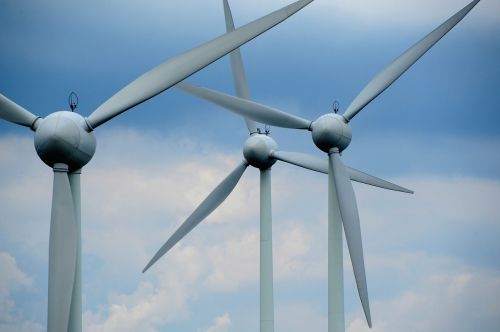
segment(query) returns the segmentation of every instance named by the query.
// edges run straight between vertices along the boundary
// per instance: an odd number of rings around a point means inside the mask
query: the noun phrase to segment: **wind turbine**
[[[273,275],[271,186],[271,168],[277,160],[286,162],[308,169],[328,174],[328,162],[323,159],[300,153],[293,152],[279,151],[277,143],[269,136],[268,131],[264,134],[258,129],[254,121],[244,117],[250,136],[246,141],[243,148],[244,159],[208,196],[182,224],[157,252],[142,271],[145,272],[218,207],[230,194],[237,184],[246,169],[250,165],[260,170],[260,332],[274,332]],[[250,99],[249,90],[240,50],[236,49],[230,55],[230,59],[234,86],[238,97],[246,100]],[[414,193],[404,188],[354,169],[347,168],[349,179],[387,189],[409,193]],[[223,0],[226,28],[228,33],[235,29],[231,11],[227,0]],[[179,82],[178,86],[184,84]]]
[[[34,133],[34,143],[37,154],[54,172],[49,248],[48,309],[47,328],[48,332],[81,331],[81,221],[80,178],[81,170],[93,157],[96,146],[96,139],[93,130],[107,121],[162,92],[286,19],[314,0],[301,0],[295,2],[229,33],[212,40],[165,62],[142,75],[112,96],[87,117],[68,111],[55,112],[44,118],[37,116],[0,94],[0,118],[30,128]]]
[[[349,122],[367,105],[387,88],[460,21],[480,0],[474,0],[410,48],[373,78],[358,95],[343,114],[326,114],[313,121],[304,119],[267,106],[205,88],[181,83],[176,86],[183,90],[250,119],[270,125],[296,129],[305,129],[311,131],[313,141],[320,150],[328,154],[328,296],[328,331],[345,331],[344,317],[342,247],[342,227],[344,229],[358,291],[368,325],[371,327],[371,317],[369,305],[359,218],[354,191],[350,182],[349,170],[340,159],[340,153],[347,148],[351,141],[352,133]]]

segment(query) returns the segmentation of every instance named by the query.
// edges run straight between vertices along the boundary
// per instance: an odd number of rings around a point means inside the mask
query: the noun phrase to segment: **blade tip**
[[[406,188],[403,188],[405,193],[412,194],[414,194],[414,191]]]
[[[150,261],[144,268],[142,271],[142,273],[145,273],[148,269],[149,271],[150,267],[154,264],[154,261]]]
[[[366,316],[367,324],[370,329],[372,328],[372,322],[371,315],[369,307],[368,310],[365,316]]]

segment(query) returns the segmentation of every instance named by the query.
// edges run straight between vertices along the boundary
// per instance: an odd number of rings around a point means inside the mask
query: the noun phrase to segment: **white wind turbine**
[[[246,169],[250,165],[260,170],[260,332],[274,332],[273,275],[271,185],[271,168],[277,160],[286,162],[308,169],[328,174],[328,161],[301,153],[279,151],[276,142],[266,133],[262,134],[254,121],[244,117],[250,136],[246,141],[243,148],[244,159],[208,196],[182,224],[157,252],[144,268],[143,273],[147,270],[218,207],[230,194],[237,184]],[[230,55],[234,86],[238,97],[246,100],[250,100],[248,85],[240,51],[236,49]],[[409,193],[412,191],[346,166],[346,171],[350,180],[356,181],[387,189]],[[227,33],[234,30],[234,24],[229,5],[227,0],[223,0]],[[185,86],[182,82],[176,86]]]
[[[81,170],[93,157],[96,146],[96,139],[93,130],[107,121],[162,92],[286,19],[314,0],[300,0],[237,29],[167,61],[147,72],[126,86],[96,109],[90,116],[84,117],[76,113],[65,111],[55,112],[44,118],[37,116],[0,94],[0,118],[30,128],[34,133],[34,143],[37,154],[54,172],[49,248],[48,308],[47,331],[51,332],[78,331],[82,330],[81,311],[81,243],[80,178]]]
[[[320,150],[328,154],[328,166],[326,167],[310,157],[298,156],[294,163],[303,165],[308,164],[328,172],[328,331],[345,331],[342,250],[342,225],[344,229],[358,291],[368,325],[371,327],[371,322],[359,218],[354,192],[349,179],[352,178],[350,171],[341,161],[340,154],[351,142],[352,134],[349,122],[368,104],[386,89],[461,20],[480,0],[474,0],[410,48],[372,79],[358,95],[343,114],[326,114],[313,121],[304,119],[267,106],[205,88],[181,83],[176,85],[183,90],[250,119],[270,125],[296,129],[305,129],[311,131],[313,141]]]

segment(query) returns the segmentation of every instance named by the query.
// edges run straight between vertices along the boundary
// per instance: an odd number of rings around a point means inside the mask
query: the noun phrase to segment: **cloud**
[[[16,260],[9,253],[0,251],[0,326],[0,330],[6,332],[33,332],[44,331],[41,325],[32,321],[24,319],[22,313],[17,310],[15,302],[12,297],[12,293],[20,289],[26,289],[32,286],[32,279],[29,277],[17,267]]]
[[[227,312],[220,316],[216,317],[213,324],[205,330],[207,331],[205,332],[223,332],[228,331],[231,324],[231,320],[229,315]]]
[[[498,270],[472,268],[460,261],[449,257],[435,257],[431,255],[419,254],[421,255],[403,255],[399,257],[386,257],[390,261],[394,260],[399,267],[404,267],[404,274],[382,265],[369,267],[369,272],[379,269],[385,272],[384,277],[391,286],[375,297],[371,295],[371,309],[374,328],[368,329],[360,304],[356,301],[356,312],[347,311],[346,324],[346,332],[389,332],[402,331],[417,332],[452,331],[471,331],[479,327],[487,331],[496,331],[500,325],[500,319],[497,314],[500,306],[497,299],[500,294],[500,274]],[[307,300],[295,301],[277,302],[276,319],[277,331],[301,332],[305,329],[318,330],[326,330],[327,324],[326,307],[318,306],[318,301],[311,302]],[[409,279],[402,289],[394,293],[390,288],[399,287],[400,279]],[[350,289],[346,289],[346,297],[352,293]]]
[[[490,180],[459,176],[441,177],[426,176],[422,177],[416,177],[394,180],[415,190],[415,195],[406,195],[371,189],[357,184],[356,189],[364,234],[372,250],[411,246],[416,248],[424,243],[439,241],[441,237],[446,241],[460,241],[464,231],[474,231],[476,237],[487,236],[484,230],[489,229],[498,229],[500,225],[500,208],[492,198],[500,194],[500,182],[496,180]],[[391,237],[391,242],[376,235],[382,229],[401,236]],[[390,201],[387,208],[383,209],[379,208],[383,203]],[[444,238],[446,234],[454,234],[458,237]]]
[[[258,230],[246,232],[240,237],[228,240],[220,245],[211,246],[206,251],[212,270],[206,279],[206,286],[210,289],[221,291],[234,291],[249,283],[257,282],[259,277],[259,246],[260,240]],[[300,226],[293,223],[275,231],[273,235],[274,279],[278,282],[283,279],[296,278],[299,273],[304,277],[304,270],[307,277],[320,275],[316,261],[307,259],[311,248],[310,240],[311,234]]]
[[[141,279],[135,290],[130,293],[110,293],[107,304],[100,304],[98,311],[87,311],[84,316],[84,330],[95,332],[125,331],[129,332],[156,331],[158,327],[168,323],[181,321],[189,317],[189,310],[188,301],[196,296],[198,287],[196,287],[203,271],[203,264],[199,250],[191,247],[177,248],[169,254],[169,264],[155,266],[153,278],[145,276]]]
[[[295,332],[312,330],[317,331],[324,331],[328,330],[327,319],[324,309],[318,307],[316,303],[293,303],[278,303],[276,310],[276,321],[275,325],[277,331],[286,331]]]
[[[258,216],[258,172],[250,168],[232,194],[208,220],[200,225],[143,276],[140,272],[149,258],[197,205],[242,159],[239,151],[225,151],[218,146],[186,139],[117,128],[99,137],[99,146],[95,158],[82,174],[85,328],[89,331],[162,331],[197,319],[199,312],[192,312],[193,307],[211,297],[240,296],[242,292],[257,291],[259,231]],[[496,180],[468,177],[415,175],[389,179],[415,189],[416,195],[404,195],[355,184],[360,210],[369,286],[376,326],[393,328],[397,324],[381,312],[386,308],[422,308],[439,294],[439,287],[444,287],[443,305],[464,300],[488,303],[498,290],[496,279],[499,268],[491,257],[498,257],[498,244],[490,239],[499,228],[500,210],[494,198],[500,196],[500,183]],[[315,293],[315,285],[326,284],[326,177],[282,164],[273,167],[273,228],[275,281],[290,287],[290,293],[312,293],[305,301],[277,299],[277,328],[287,327],[284,312],[296,312],[293,317],[317,317],[318,327],[325,325],[324,294]],[[1,211],[8,218],[0,220],[3,245],[13,249],[14,257],[30,256],[39,264],[45,266],[48,240],[50,209],[51,171],[35,158],[30,139],[14,136],[0,138],[0,154]],[[347,302],[357,301],[347,250],[345,256]],[[351,330],[363,322],[361,314],[354,314],[359,306],[349,306]],[[468,308],[455,306],[444,314],[452,321],[459,319]],[[474,318],[491,327],[496,321],[490,314]],[[240,328],[237,315],[231,311],[231,327]],[[213,306],[225,311],[227,303],[222,299]],[[491,256],[478,265],[480,252]],[[412,314],[409,309],[398,314],[402,319]],[[250,304],[239,302],[238,309],[245,311]],[[41,270],[33,277],[40,280],[47,270]],[[462,255],[460,248],[470,251],[475,255]],[[482,284],[489,285],[490,293],[481,288]],[[300,307],[299,303],[306,303],[310,310]],[[26,229],[39,230],[27,234]],[[438,318],[429,317],[431,324]],[[195,326],[206,326],[198,321]],[[10,148],[15,143],[18,150]]]
[[[31,280],[21,271],[18,268],[14,257],[5,252],[0,252],[0,265],[2,268],[2,274],[0,274],[0,320],[5,321],[9,320],[11,311],[14,306],[14,304],[10,296],[12,291],[18,288],[26,287],[31,284]]]
[[[371,330],[367,328],[363,318],[359,316],[353,319],[347,328],[347,332],[380,331],[388,332],[405,330],[411,332],[446,331],[470,331],[479,328],[488,331],[497,330],[500,326],[500,319],[498,315],[500,305],[497,299],[500,293],[500,274],[496,271],[472,270],[462,266],[455,265],[453,271],[438,270],[424,278],[413,289],[408,289],[394,297],[384,301],[374,301],[373,307],[374,326]]]

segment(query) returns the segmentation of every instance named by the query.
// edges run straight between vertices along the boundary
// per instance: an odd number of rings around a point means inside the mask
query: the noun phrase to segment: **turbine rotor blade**
[[[179,241],[185,236],[218,207],[229,195],[235,187],[248,166],[248,162],[244,161],[233,170],[205,199],[174,233],[158,251],[142,271],[143,273],[147,270]]]
[[[410,48],[372,79],[352,102],[346,111],[343,116],[349,121],[365,107],[369,103],[386,89],[435,44],[459,22],[463,19],[468,12],[480,1],[476,0],[470,3],[418,42]]]
[[[33,114],[22,107],[1,94],[0,95],[0,118],[13,123],[28,127],[32,127],[38,117]]]
[[[344,288],[343,240],[342,231],[343,233],[342,219],[337,194],[335,179],[333,175],[333,165],[329,159],[328,165],[329,169],[328,178],[328,226],[327,230],[328,238],[328,325],[328,331],[345,332]]]
[[[281,151],[272,151],[270,155],[272,158],[292,164],[301,167],[321,173],[328,174],[328,163],[326,160],[306,154],[302,153]]]
[[[272,151],[269,157],[301,167],[321,173],[328,174],[328,163],[326,160],[303,153],[280,151]],[[413,194],[413,191],[390,182],[368,174],[347,166],[344,167],[350,179],[350,180],[366,184],[385,189],[407,193]]]
[[[354,272],[354,274],[359,294],[368,325],[371,327],[371,319],[364,262],[361,233],[359,218],[355,195],[347,172],[340,158],[338,150],[329,154],[330,161],[332,165],[333,176],[341,215],[348,247]]]
[[[54,164],[54,176],[52,206],[50,231],[49,252],[49,270],[48,293],[48,331],[68,331],[71,305],[75,278],[75,272],[77,260],[77,223],[73,199],[68,174],[68,167],[64,164]]]
[[[385,189],[402,192],[411,194],[415,193],[412,190],[405,188],[387,181],[368,174],[347,166],[345,166],[346,171],[352,181],[354,181]]]
[[[69,331],[82,332],[82,296],[81,273],[81,186],[80,181],[81,173],[81,169],[75,170],[68,173],[68,177],[72,194],[76,220],[77,241],[76,264],[71,305],[69,327]]]
[[[242,58],[240,49],[238,48],[230,53],[230,58],[233,80],[237,96],[244,99],[250,99],[249,90],[245,71]],[[225,19],[226,29],[227,33],[231,32],[235,30],[233,19],[230,7],[227,0],[223,0]],[[258,132],[255,121],[245,118],[244,117],[245,122],[250,134]]]
[[[260,170],[260,279],[260,331],[265,332],[274,332],[274,327],[273,270],[272,237],[272,213],[271,190],[271,168]]]
[[[230,33],[219,37],[165,62],[147,72],[129,84],[96,109],[87,119],[89,126],[95,128],[125,111],[153,97],[188,77],[245,43],[249,41],[283,21],[307,5],[314,0],[300,0],[283,8],[245,25]]]
[[[255,102],[229,95],[206,88],[192,85],[183,82],[176,85],[176,87],[188,93],[206,100],[230,111],[258,122],[270,125],[287,128],[298,129],[309,129],[312,122],[307,120]]]

